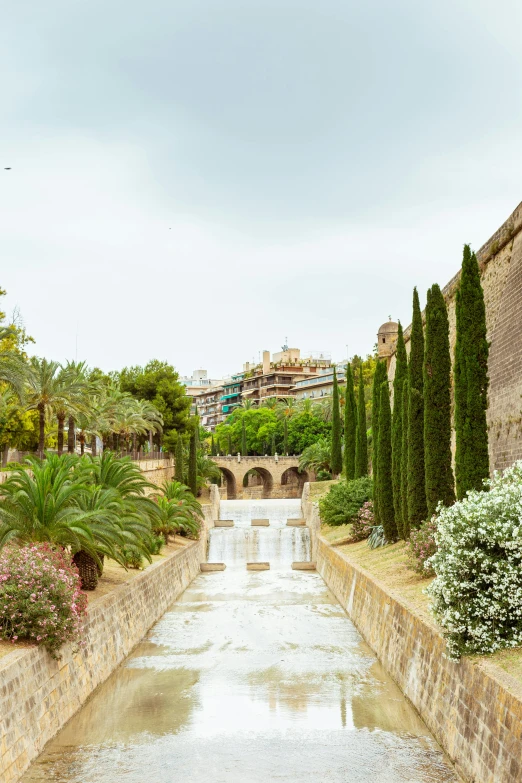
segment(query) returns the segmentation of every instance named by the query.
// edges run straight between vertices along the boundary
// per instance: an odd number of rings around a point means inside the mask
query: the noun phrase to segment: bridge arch
[[[242,486],[247,486],[248,482],[248,475],[255,471],[262,481],[263,489],[262,498],[270,498],[272,491],[274,482],[273,477],[269,470],[263,467],[257,466],[253,466],[248,468],[243,477]]]
[[[226,490],[226,498],[230,500],[232,499],[236,499],[237,495],[237,489],[236,478],[234,474],[230,469],[225,467],[219,466],[219,468],[222,474],[222,478],[224,479],[224,486]]]
[[[305,471],[299,472],[298,468],[294,466],[291,466],[284,471],[281,476],[281,485],[286,486],[290,485],[295,486],[296,496],[301,498],[305,482],[309,481],[309,474]]]

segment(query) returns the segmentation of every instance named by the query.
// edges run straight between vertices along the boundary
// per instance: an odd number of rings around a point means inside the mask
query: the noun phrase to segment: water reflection
[[[382,669],[317,573],[291,572],[289,563],[309,553],[308,530],[283,527],[287,517],[300,517],[299,501],[280,501],[230,501],[223,504],[222,518],[236,518],[236,528],[215,530],[211,535],[210,558],[224,557],[227,571],[200,575],[150,632],[147,638],[49,746],[23,779],[85,783],[166,783],[201,780],[253,783],[269,780],[371,781],[377,783],[418,783],[457,780],[421,721]],[[272,570],[258,573],[245,570],[246,559],[270,559]],[[250,517],[270,517],[271,528],[250,529]]]

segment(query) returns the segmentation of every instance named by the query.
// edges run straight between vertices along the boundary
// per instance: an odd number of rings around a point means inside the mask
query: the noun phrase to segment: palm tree
[[[78,501],[88,488],[82,482],[75,480],[72,471],[73,464],[70,457],[60,459],[55,455],[49,455],[46,460],[41,461],[33,457],[26,459],[31,471],[21,467],[14,470],[9,478],[0,488],[1,501],[0,508],[0,548],[11,542],[23,545],[34,542],[48,542],[76,550],[83,549],[96,561],[98,548],[91,524],[99,521],[107,512],[84,510]]]
[[[169,535],[174,535],[181,532],[192,537],[197,537],[199,532],[200,523],[197,517],[193,513],[186,510],[174,499],[170,499],[164,496],[159,496],[156,501],[158,506],[157,520],[155,521],[153,530],[156,535],[162,535],[167,545]]]
[[[75,416],[80,412],[86,412],[89,408],[90,395],[93,391],[93,387],[86,378],[86,362],[68,362],[65,367],[61,367],[57,379],[62,388],[63,396],[56,402],[55,411],[58,422],[58,455],[63,454],[64,436],[64,423],[67,416],[69,428],[68,437],[68,452],[72,453],[74,449]]]
[[[198,494],[207,481],[211,483],[219,481],[221,477],[221,472],[216,463],[201,451],[198,451],[196,458],[197,484]]]
[[[203,513],[201,505],[193,495],[188,486],[178,481],[165,481],[161,486],[162,495],[170,501],[175,502],[180,510],[184,513],[192,516],[198,519],[203,519]]]
[[[298,412],[299,408],[299,403],[295,397],[286,397],[281,399],[277,402],[276,409],[276,414],[281,420],[286,417],[287,419],[291,418],[294,414]]]
[[[63,407],[67,408],[69,401],[66,385],[60,377],[61,365],[57,362],[48,360],[44,358],[31,357],[28,367],[29,371],[26,381],[27,393],[27,410],[37,409],[39,416],[39,442],[38,449],[41,457],[45,448],[45,427],[46,419],[51,417],[57,409]]]
[[[330,472],[331,468],[330,462],[331,458],[331,443],[325,438],[320,438],[317,442],[305,448],[302,453],[299,460],[299,471],[303,471],[309,469],[315,472],[324,471]]]

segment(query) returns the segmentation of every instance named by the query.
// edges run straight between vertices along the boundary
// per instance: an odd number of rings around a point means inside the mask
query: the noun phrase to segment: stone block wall
[[[83,704],[96,687],[106,680],[199,572],[201,562],[206,560],[207,531],[219,514],[219,494],[211,489],[210,502],[204,506],[205,522],[201,538],[146,569],[132,580],[99,599],[90,606],[86,628],[86,648],[74,653],[71,645],[63,646],[61,659],[55,662],[43,648],[16,650],[0,659],[0,782],[16,783],[32,761],[49,741]]]
[[[522,203],[509,218],[477,253],[485,297],[488,337],[490,341],[489,374],[490,379],[488,416],[490,463],[492,469],[503,469],[522,457],[522,330],[520,320],[522,309]],[[455,311],[456,294],[460,272],[443,289],[448,308],[451,352],[453,362],[456,334]],[[395,369],[395,356],[391,356],[389,368],[389,381],[393,380]],[[409,353],[409,327],[405,331],[406,348]]]
[[[320,574],[390,675],[408,698],[464,779],[472,783],[519,783],[522,779],[522,685],[491,662],[466,658],[455,664],[444,656],[445,642],[437,628],[401,602],[400,597],[330,544],[319,534],[320,522],[317,505],[308,500],[305,492],[303,504],[303,514],[311,531],[314,558]]]
[[[137,462],[146,479],[159,487],[165,480],[172,481],[174,478],[175,463],[173,459],[166,459],[164,460],[141,460]]]

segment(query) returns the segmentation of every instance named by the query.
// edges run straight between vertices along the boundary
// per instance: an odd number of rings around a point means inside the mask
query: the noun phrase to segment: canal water
[[[212,783],[239,783],[315,781],[337,783],[436,783],[459,780],[419,717],[387,675],[318,574],[291,570],[292,561],[310,559],[309,530],[286,526],[286,519],[301,517],[300,500],[222,501],[221,518],[235,520],[235,527],[211,530],[208,561],[225,561],[226,571],[200,574],[129,657],[47,747],[22,781],[57,781],[65,783],[178,783],[206,780]],[[270,561],[270,571],[247,572],[246,561]],[[270,527],[251,528],[251,518],[270,518]]]

